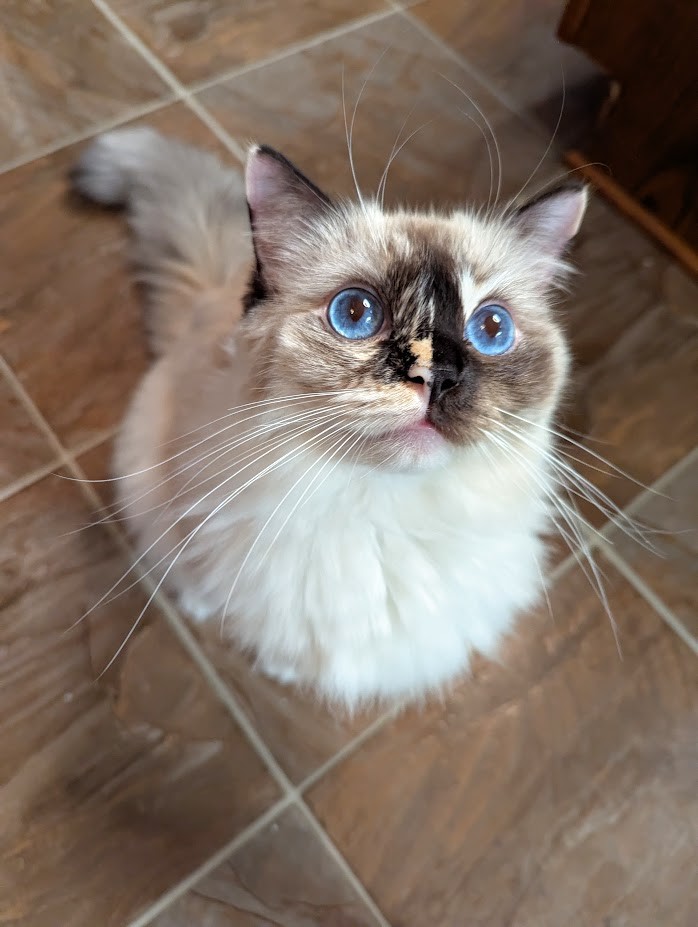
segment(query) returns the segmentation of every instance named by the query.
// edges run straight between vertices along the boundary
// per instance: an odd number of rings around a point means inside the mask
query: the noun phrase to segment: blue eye
[[[327,309],[327,319],[332,328],[342,337],[353,340],[367,339],[375,335],[381,330],[384,320],[384,312],[380,303],[374,295],[365,290],[357,288],[350,288],[340,292],[332,298]]]
[[[516,336],[516,328],[510,313],[500,305],[492,304],[478,308],[467,321],[465,329],[465,339],[480,353],[486,355],[500,355],[506,353],[514,344]]]

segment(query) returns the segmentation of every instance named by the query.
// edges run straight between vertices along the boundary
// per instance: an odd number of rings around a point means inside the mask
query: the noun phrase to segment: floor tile
[[[272,803],[278,793],[261,763],[155,610],[135,631],[115,664],[100,677],[142,608],[143,598],[135,589],[97,610],[70,632],[68,627],[107,591],[124,569],[124,559],[104,530],[74,531],[90,518],[77,486],[53,475],[0,504],[0,648],[2,653],[0,731],[3,747],[0,756],[0,922],[41,927],[120,927],[223,845]]]
[[[662,487],[662,494],[648,495],[643,504],[633,510],[632,515],[646,530],[647,539],[652,549],[641,546],[616,528],[609,534],[616,551],[626,560],[679,620],[693,637],[698,648],[698,455],[694,454],[689,464],[679,470],[671,481]]]
[[[55,453],[43,435],[32,422],[12,387],[0,373],[0,494],[17,481],[28,476],[32,472],[51,463],[55,457]],[[0,354],[2,351],[2,334],[0,330]]]
[[[502,154],[503,170],[502,197],[513,196],[538,164],[546,145],[445,54],[437,45],[426,40],[417,28],[396,15],[230,80],[203,92],[199,97],[232,135],[244,144],[250,139],[278,147],[316,182],[335,194],[354,195],[342,102],[342,84],[344,79],[347,121],[350,128],[357,99],[352,145],[357,177],[363,191],[374,193],[394,147],[416,132],[391,165],[385,202],[461,204],[465,201],[487,202],[490,185],[490,165],[485,130],[474,124],[483,120],[451,80],[485,112],[495,131]],[[540,172],[539,184],[560,167],[546,163]],[[497,166],[494,145],[490,139],[495,178],[492,192],[496,189]]]
[[[242,927],[363,927],[374,927],[376,921],[360,901],[299,810],[291,809],[260,833],[153,922],[153,927]]]
[[[250,718],[275,757],[291,780],[297,784],[316,771],[380,715],[368,710],[350,716],[324,706],[295,688],[279,685],[254,669],[251,660],[229,643],[221,640],[218,626],[215,621],[209,629],[192,628],[209,660]],[[111,442],[107,442],[81,456],[78,462],[105,506],[104,512],[116,517],[113,522],[128,536],[128,525],[110,505],[113,501],[112,486],[110,482]],[[95,518],[105,517],[96,513]]]
[[[621,223],[615,244],[588,265],[590,279],[582,284],[587,293],[570,301],[573,315],[608,318],[609,329],[620,327],[614,309],[627,326],[607,351],[596,356],[590,347],[595,327],[602,344],[604,323],[587,325],[586,356],[578,366],[571,387],[567,421],[587,437],[588,446],[642,483],[649,485],[698,445],[698,404],[694,401],[698,390],[698,288],[679,268],[652,250],[633,268],[625,262],[642,253],[634,249],[635,230]],[[621,506],[626,504],[641,490],[637,484],[610,471],[599,460],[591,460],[596,470],[582,465],[582,472]],[[631,325],[623,300],[638,308],[636,321]],[[615,288],[618,280],[624,280],[626,286]],[[579,449],[567,446],[574,455]]]
[[[211,628],[207,634],[199,633],[199,638],[208,657],[255,725],[267,745],[290,779],[297,784],[316,771],[381,715],[381,711],[368,709],[351,716],[337,708],[325,706],[312,696],[293,687],[277,684],[255,669],[251,661],[229,644],[222,644],[217,628]]]
[[[591,126],[606,92],[606,82],[598,68],[579,51],[559,41],[556,36],[557,26],[565,6],[564,0],[467,0],[456,4],[449,0],[428,0],[411,6],[411,11],[426,25],[477,68],[524,111],[538,119],[553,132],[562,111],[562,119],[557,138],[559,142],[570,136],[577,137]],[[562,89],[565,84],[564,109]]]
[[[161,97],[167,92],[161,80],[96,9],[84,0],[46,0],[40,3],[30,3],[25,0],[4,0],[0,7],[0,81],[4,87],[0,121],[0,164],[56,143],[76,133],[87,131],[97,123],[116,118],[130,109]]]
[[[407,927],[429,924],[452,927],[489,927],[494,924],[591,927],[610,923],[649,927],[664,923],[688,927],[698,901],[691,874],[695,857],[695,823],[698,818],[695,713],[698,692],[698,664],[689,649],[610,568],[606,585],[624,656],[620,661],[607,616],[581,575],[568,573],[551,596],[555,622],[543,611],[526,622],[497,665],[481,661],[472,678],[443,703],[422,713],[410,712],[373,738],[317,786],[310,796],[311,805],[391,923]]]
[[[139,309],[126,256],[126,231],[122,218],[105,211],[78,205],[67,193],[66,175],[83,146],[74,146],[0,176],[0,220],[3,230],[3,263],[7,270],[0,284],[0,317],[6,324],[0,338],[2,352],[63,443],[70,448],[94,437],[120,422],[126,402],[145,367],[145,342]],[[218,148],[218,143],[206,127],[181,104],[150,115],[144,122],[201,145]]]
[[[246,0],[199,0],[183,3],[172,0],[112,0],[111,5],[129,27],[141,37],[164,63],[185,83],[210,79],[227,70],[251,63],[279,52],[295,42],[306,40],[323,31],[343,26],[360,17],[387,8],[386,0],[316,0],[311,4],[296,0],[267,0],[263,3]]]

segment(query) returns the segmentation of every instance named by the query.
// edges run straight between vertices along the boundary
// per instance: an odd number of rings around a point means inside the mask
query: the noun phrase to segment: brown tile
[[[588,437],[588,446],[647,486],[698,445],[698,332],[697,320],[698,289],[680,269],[659,255],[645,257],[634,272],[626,260],[628,255],[638,255],[633,240],[637,234],[632,227],[623,224],[615,244],[609,243],[607,255],[590,264],[589,272],[595,279],[584,284],[591,299],[574,298],[572,312],[578,318],[608,317],[609,329],[628,327],[617,335],[609,350],[597,354],[592,348],[594,323],[582,322],[587,355],[578,366],[572,386],[567,421]],[[582,466],[582,472],[622,507],[641,490],[637,484],[612,472],[601,472]],[[637,320],[632,324],[622,303],[624,298],[637,308]],[[602,324],[596,326],[600,347],[605,339]],[[604,464],[595,459],[592,464],[604,471]]]
[[[0,224],[3,230],[3,263],[6,270],[0,285],[0,316],[8,325],[0,337],[1,351],[61,440],[70,447],[96,436],[119,422],[130,394],[145,367],[145,341],[138,307],[126,258],[126,232],[122,218],[98,209],[81,208],[67,194],[66,173],[77,157],[82,146],[74,146],[0,176]],[[218,144],[207,128],[179,104],[152,115],[143,121],[200,145],[218,148]]]
[[[249,660],[229,643],[221,640],[216,623],[207,632],[192,626],[204,651],[229,689],[235,696],[290,779],[298,784],[330,759],[378,716],[376,712],[366,711],[351,717],[325,706],[294,688],[277,684],[254,669]],[[89,480],[93,480],[93,487],[121,530],[128,534],[128,526],[110,506],[113,500],[112,483],[103,481],[110,478],[111,442],[107,442],[79,457],[79,463]]]
[[[666,298],[664,278],[670,265],[669,260],[650,239],[591,191],[588,210],[573,246],[571,256],[576,272],[570,281],[571,295],[564,302],[561,312],[571,343],[575,365],[579,370],[593,367],[622,336]]]
[[[111,6],[184,83],[209,79],[226,70],[253,62],[279,52],[293,43],[311,38],[320,32],[347,24],[360,17],[386,8],[385,0],[316,0],[311,4],[296,0],[268,0],[262,5],[244,0],[196,0],[186,3],[169,0],[112,0]]]
[[[464,113],[483,121],[464,96],[447,81],[451,81],[472,97],[492,124],[503,156],[503,197],[514,195],[537,165],[546,145],[497,101],[412,24],[396,15],[230,80],[203,92],[199,98],[242,145],[251,139],[280,148],[318,183],[339,194],[353,194],[342,102],[342,81],[344,77],[347,120],[350,125],[355,102],[366,84],[357,109],[353,135],[354,162],[362,190],[374,193],[404,122],[401,139],[423,126],[402,150],[390,169],[386,202],[461,204],[466,200],[486,201],[490,187],[490,166],[484,133]],[[547,163],[539,172],[538,184],[559,167]],[[497,157],[490,141],[495,169]]]
[[[606,615],[579,572],[566,575],[553,595],[554,625],[543,612],[523,624],[521,635],[503,652],[500,666],[482,661],[473,676],[442,705],[405,715],[371,740],[319,784],[309,797],[313,808],[389,920],[404,927],[438,923],[439,927],[462,927],[465,911],[469,927],[495,924],[594,927],[602,923],[631,923],[640,927],[670,924],[689,926],[698,901],[691,874],[695,853],[692,821],[696,820],[695,706],[698,693],[698,666],[687,648],[616,574],[609,570],[608,595],[618,623],[624,659],[620,661]]]
[[[76,486],[53,475],[0,505],[0,648],[2,652],[0,715],[0,811],[1,875],[0,921],[42,927],[120,927],[233,837],[271,803],[278,793],[261,763],[155,610],[134,632],[114,666],[101,679],[98,675],[123,641],[144,601],[135,589],[93,613],[69,633],[68,628],[114,583],[125,565],[107,534],[97,529],[73,533],[89,516]]]
[[[267,745],[290,779],[297,784],[329,760],[380,715],[380,711],[368,709],[352,716],[348,715],[339,708],[329,707],[296,688],[279,685],[254,669],[250,661],[230,645],[222,643],[215,627],[207,635],[199,634],[199,638],[210,660],[253,722]]]
[[[599,69],[580,52],[556,39],[556,32],[565,4],[563,0],[467,0],[457,3],[446,0],[428,0],[411,6],[412,13],[482,72],[525,111],[536,117],[553,132],[563,103],[562,92],[563,80],[566,87],[562,120],[558,140],[572,135],[577,137],[591,126],[606,91],[606,83]]]
[[[55,454],[45,438],[29,418],[18,397],[8,382],[0,375],[0,493],[7,489],[10,485],[49,464],[55,458]],[[0,330],[0,353],[2,350],[2,334]]]
[[[633,517],[646,529],[647,539],[653,550],[648,549],[635,542],[617,528],[609,535],[616,551],[630,564],[680,621],[698,644],[698,455],[694,454],[688,464],[679,470],[667,485],[663,486],[662,494],[648,495],[642,505],[632,511]]]
[[[47,0],[41,3],[28,3],[24,0],[4,0],[0,7],[0,74],[4,88],[0,119],[0,164],[60,141],[74,133],[87,131],[97,123],[116,118],[130,109],[164,96],[167,92],[161,80],[96,9],[84,0]]]
[[[251,927],[265,925],[280,927],[374,927],[376,921],[357,896],[315,835],[301,812],[292,808],[245,845],[153,922],[153,927]]]

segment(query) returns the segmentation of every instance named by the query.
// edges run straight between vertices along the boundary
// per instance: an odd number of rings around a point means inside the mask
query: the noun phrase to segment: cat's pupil
[[[363,316],[366,310],[370,309],[370,304],[369,300],[365,298],[361,299],[356,298],[352,300],[349,310],[350,319],[354,322],[359,322]]]
[[[501,319],[499,315],[495,313],[487,315],[483,323],[482,327],[489,338],[495,338],[501,333]]]

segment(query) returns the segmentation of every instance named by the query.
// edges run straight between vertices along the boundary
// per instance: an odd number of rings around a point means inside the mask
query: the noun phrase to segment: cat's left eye
[[[385,315],[383,308],[375,295],[366,290],[359,288],[348,288],[336,294],[330,301],[327,308],[327,320],[331,327],[342,337],[352,340],[363,340],[374,336],[379,333],[383,326]]]
[[[482,354],[491,356],[504,354],[512,348],[516,339],[516,327],[511,315],[503,306],[496,304],[489,304],[478,308],[467,321],[465,329],[465,337],[475,350]]]

